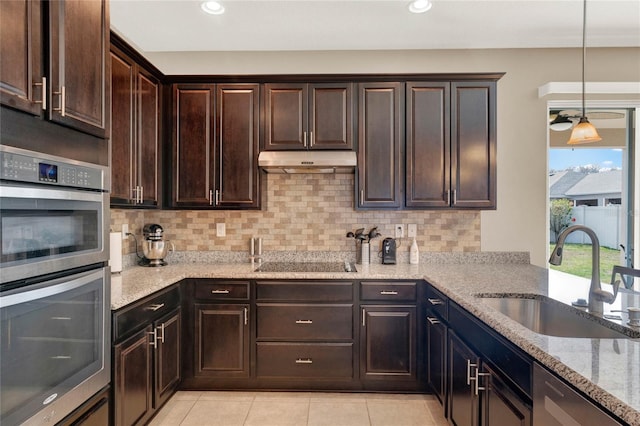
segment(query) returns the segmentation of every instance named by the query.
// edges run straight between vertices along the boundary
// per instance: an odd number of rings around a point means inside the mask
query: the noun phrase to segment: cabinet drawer
[[[433,312],[445,320],[448,320],[448,299],[446,296],[429,284],[426,284],[426,305],[427,309]]]
[[[113,313],[113,339],[115,343],[149,324],[154,320],[169,313],[180,305],[180,289],[178,285],[174,285],[168,289],[162,290],[140,301],[125,307]]]
[[[258,281],[256,285],[257,297],[258,300],[279,301],[297,301],[330,302],[349,302],[353,300],[353,283],[348,281],[321,282],[315,281]]]
[[[407,301],[416,301],[416,282],[386,282],[382,281],[378,282],[366,282],[362,281],[360,291],[362,300],[385,300],[394,301],[398,300]]]
[[[353,378],[353,343],[286,343],[258,342],[257,347],[257,376],[261,378],[268,377],[291,378],[315,378],[319,379],[340,378]]]
[[[226,281],[204,280],[197,280],[195,283],[195,296],[197,299],[212,300],[229,300],[233,299],[240,300],[249,300],[249,281]]]
[[[312,304],[257,304],[257,339],[307,340],[319,340],[352,339],[353,335],[353,305],[347,304],[316,305]]]

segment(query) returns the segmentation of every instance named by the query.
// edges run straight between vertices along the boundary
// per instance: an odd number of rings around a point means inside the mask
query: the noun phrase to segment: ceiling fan
[[[564,131],[572,128],[580,119],[582,115],[582,112],[578,110],[551,110],[549,117],[549,126],[551,130],[558,131]],[[605,111],[590,111],[588,115],[590,119],[617,119],[622,118],[625,116],[623,112]]]

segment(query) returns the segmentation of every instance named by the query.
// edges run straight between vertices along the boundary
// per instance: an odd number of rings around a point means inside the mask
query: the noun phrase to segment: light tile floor
[[[282,392],[238,392],[210,391],[204,392],[182,391],[176,393],[153,419],[149,425],[156,426],[233,426],[237,425],[254,426],[405,426],[413,425],[432,426],[446,426],[447,422],[443,416],[441,406],[435,397],[430,395],[398,394],[338,393]]]

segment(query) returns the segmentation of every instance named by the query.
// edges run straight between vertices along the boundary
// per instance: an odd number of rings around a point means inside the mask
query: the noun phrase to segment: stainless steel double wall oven
[[[109,173],[106,167],[0,145],[0,423],[4,426],[19,424],[55,424],[108,384],[110,379],[110,274],[108,266]]]

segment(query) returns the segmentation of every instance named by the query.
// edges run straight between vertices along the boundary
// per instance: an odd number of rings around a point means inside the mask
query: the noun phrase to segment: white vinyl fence
[[[573,207],[571,211],[571,225],[584,225],[594,230],[599,240],[601,246],[619,250],[621,241],[620,231],[621,209],[621,205],[612,205],[610,206],[583,206]],[[591,244],[589,237],[583,232],[578,231],[569,235],[566,241],[568,243],[587,244]],[[550,241],[555,242],[555,234],[550,230]]]

